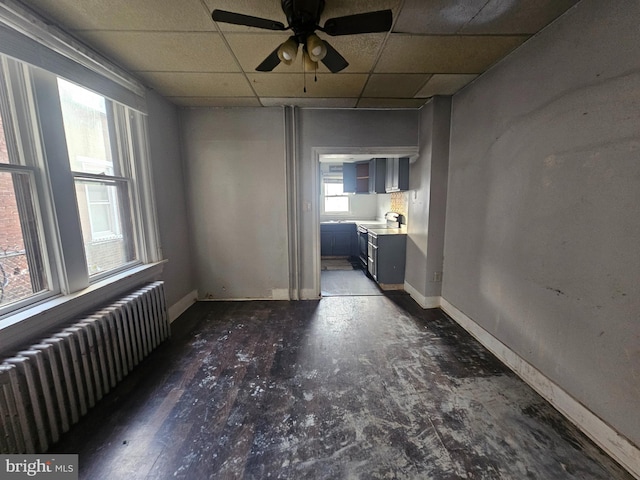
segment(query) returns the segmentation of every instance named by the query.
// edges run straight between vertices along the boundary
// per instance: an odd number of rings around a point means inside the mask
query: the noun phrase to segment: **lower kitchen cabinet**
[[[321,256],[351,256],[356,254],[357,248],[357,240],[356,227],[355,223],[337,223],[335,224],[321,224]]]
[[[388,285],[404,285],[406,250],[406,234],[377,234],[370,231],[368,235],[368,272],[381,287]]]

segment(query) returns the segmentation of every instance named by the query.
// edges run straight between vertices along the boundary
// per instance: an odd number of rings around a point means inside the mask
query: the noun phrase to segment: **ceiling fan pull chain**
[[[304,56],[303,54],[303,90],[305,94],[307,92],[306,87],[306,73]]]

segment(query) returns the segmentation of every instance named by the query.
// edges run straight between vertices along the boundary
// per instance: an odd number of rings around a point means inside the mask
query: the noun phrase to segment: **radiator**
[[[0,365],[0,453],[42,453],[75,423],[161,342],[171,336],[162,282],[154,282],[132,293],[99,311],[79,319],[60,331],[20,352],[14,357],[5,359]]]

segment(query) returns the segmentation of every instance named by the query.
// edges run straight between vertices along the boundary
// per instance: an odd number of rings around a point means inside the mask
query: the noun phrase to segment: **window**
[[[4,316],[52,296],[80,291],[93,283],[155,259],[155,219],[151,205],[150,181],[146,168],[146,132],[144,115],[131,107],[46,70],[0,54],[0,325]]]
[[[350,210],[349,197],[343,190],[343,185],[342,178],[338,177],[324,176],[322,185],[324,201],[324,213],[348,213]]]
[[[42,298],[52,287],[52,280],[47,267],[47,260],[44,248],[39,209],[36,201],[35,166],[27,164],[17,129],[11,112],[16,110],[8,101],[6,93],[6,81],[0,85],[0,275],[0,313],[9,306],[16,308],[29,302]],[[0,63],[0,73],[5,80],[6,62]]]
[[[89,275],[94,276],[120,267],[136,260],[136,256],[129,194],[131,178],[125,175],[129,170],[126,159],[126,152],[120,152],[117,140],[120,125],[116,119],[123,117],[122,107],[89,90],[62,79],[57,78],[69,163],[76,187],[76,196]]]

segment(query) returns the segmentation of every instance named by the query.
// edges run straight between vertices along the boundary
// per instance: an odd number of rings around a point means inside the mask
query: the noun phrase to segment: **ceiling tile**
[[[336,17],[356,14],[389,9],[393,10],[395,17],[399,7],[402,2],[399,0],[358,0],[340,1],[330,0],[326,3],[324,11],[321,17],[322,26],[327,19]]]
[[[82,38],[94,45],[109,57],[115,59],[126,68],[133,71],[164,71],[239,72],[240,69],[218,33],[208,32],[197,32],[193,33],[181,32],[115,32],[94,31],[81,33]]]
[[[179,106],[192,107],[258,107],[262,105],[256,97],[167,97],[170,101]]]
[[[132,30],[155,31],[215,31],[215,25],[210,15],[199,0],[108,0],[24,0],[24,3],[53,18],[72,30]]]
[[[470,34],[533,34],[537,32],[578,2],[580,0],[537,0],[533,2],[529,0],[506,2],[502,0],[489,0],[484,8],[460,30],[461,33]]]
[[[288,98],[266,97],[261,97],[261,103],[265,106],[280,106],[295,105],[300,107],[315,108],[355,108],[358,98],[320,98],[316,97],[312,98],[306,97]]]
[[[426,2],[422,0],[405,0],[402,11],[394,27],[394,32],[420,34],[456,34],[460,33],[471,34],[534,34],[577,2],[577,0],[433,0]]]
[[[205,4],[208,8],[209,16],[214,9],[224,10],[246,15],[248,15],[278,21],[286,25],[287,21],[280,5],[280,0],[273,1],[255,0],[205,0]],[[264,32],[265,30],[250,27],[235,25],[224,23],[217,23],[219,30],[225,32]]]
[[[367,78],[367,74],[318,74],[316,83],[313,74],[306,74],[306,95],[304,91],[304,78],[302,74],[260,73],[253,73],[247,75],[255,91],[261,97],[304,97],[359,97]]]
[[[278,0],[265,1],[261,0],[204,0],[210,11],[217,9],[273,20],[281,22],[287,26],[287,20]],[[401,0],[352,0],[348,1],[330,1],[326,3],[325,8],[320,20],[320,25],[324,25],[326,19],[334,17],[387,9],[397,10]],[[220,30],[226,32],[255,32],[260,30],[255,28],[221,23],[217,23]]]
[[[481,73],[498,60],[524,42],[529,37],[521,36],[421,36],[398,34],[392,34],[385,47],[375,70],[376,73]]]
[[[357,108],[418,108],[425,104],[426,99],[418,99],[380,98],[362,98],[358,101]]]
[[[255,95],[242,73],[202,73],[180,72],[144,72],[139,75],[163,95],[170,97],[247,97]]]
[[[452,95],[478,76],[474,74],[434,74],[419,92],[414,96],[417,98],[427,98],[436,95]]]
[[[423,86],[430,76],[429,74],[372,74],[369,79],[363,93],[364,97],[399,98],[412,98],[419,89]]]
[[[394,32],[419,34],[455,34],[477,14],[487,2],[487,0],[430,0],[426,2],[422,0],[405,0],[402,11],[399,16],[394,27]],[[505,1],[502,3],[511,3]]]

